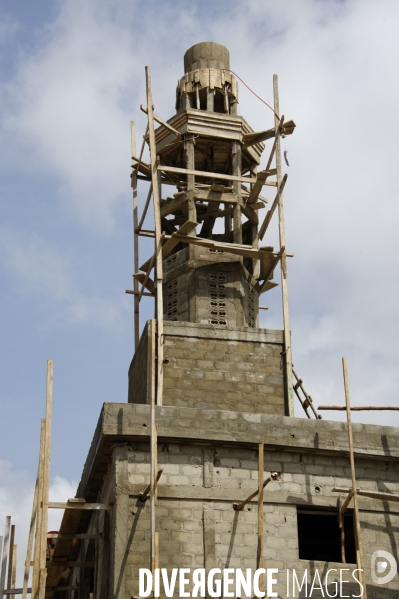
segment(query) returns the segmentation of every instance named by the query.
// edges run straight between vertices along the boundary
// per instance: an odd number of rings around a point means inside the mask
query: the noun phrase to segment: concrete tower
[[[163,261],[163,312],[165,332],[165,353],[163,405],[202,407],[218,404],[221,408],[266,413],[293,414],[293,405],[288,400],[283,366],[284,342],[282,331],[259,329],[259,295],[277,286],[272,277],[277,255],[271,247],[261,247],[260,242],[258,210],[265,207],[266,200],[260,194],[261,185],[256,192],[243,182],[247,178],[256,181],[262,153],[265,147],[243,116],[237,115],[238,84],[230,69],[229,51],[224,46],[206,41],[191,47],[184,56],[185,75],[178,82],[176,94],[176,115],[167,122],[182,136],[178,142],[172,130],[161,125],[155,132],[156,153],[162,166],[214,173],[215,177],[189,174],[185,176],[166,171],[178,192],[163,200],[160,211],[162,230],[170,234],[176,233],[176,228],[199,223],[189,234],[203,240],[202,245],[178,243]],[[148,330],[145,331],[129,372],[129,403],[148,403],[148,382],[143,377],[148,359]],[[262,184],[277,185],[273,179],[277,172],[270,169],[262,178]],[[207,240],[224,244],[230,244],[230,248],[209,244]],[[293,122],[285,129],[285,134],[293,133]],[[148,267],[148,260],[141,268],[144,272]],[[274,129],[267,134],[274,137]],[[207,352],[201,351],[206,344]]]
[[[68,502],[46,579],[46,599],[138,599],[140,569],[166,568],[170,580],[173,568],[213,570],[250,569],[275,568],[276,585],[267,589],[282,597],[360,596],[359,586],[352,574],[363,569],[364,599],[397,599],[399,588],[397,576],[382,585],[374,576],[375,551],[387,551],[398,560],[399,526],[399,428],[355,425],[319,419],[308,394],[301,403],[309,418],[294,418],[292,393],[304,388],[300,379],[293,385],[287,286],[287,276],[282,193],[287,178],[282,174],[280,138],[293,132],[295,125],[279,114],[277,79],[274,75],[274,128],[255,132],[237,111],[238,83],[230,69],[228,49],[215,43],[200,43],[187,50],[184,61],[185,73],[177,85],[176,112],[167,122],[154,113],[149,67],[146,71],[148,125],[143,140],[150,146],[150,163],[146,163],[132,142],[135,263],[134,283],[135,353],[130,367],[128,404],[115,396],[103,405],[75,499]],[[271,279],[279,264],[284,330],[259,329],[259,297],[278,284]],[[139,308],[142,295],[154,297],[156,318],[149,320],[140,335]],[[279,249],[260,245],[274,214],[279,228]],[[154,254],[141,265],[138,256],[139,236],[155,239]],[[262,596],[254,587],[246,593],[224,584],[217,596]],[[148,196],[138,203],[137,181],[141,179],[149,184]],[[149,205],[154,208],[154,230],[142,228]],[[266,141],[271,140],[263,170],[259,168]],[[269,578],[260,576],[260,591],[266,590]],[[293,569],[304,587],[294,589]],[[263,195],[272,196],[265,217],[261,211],[267,201]],[[165,597],[163,586],[154,596]],[[180,597],[177,583],[173,596]]]

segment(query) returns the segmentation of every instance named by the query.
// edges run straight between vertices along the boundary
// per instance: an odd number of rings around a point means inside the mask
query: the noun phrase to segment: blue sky
[[[62,499],[76,487],[103,402],[127,400],[127,373],[133,350],[132,299],[123,292],[131,287],[132,257],[129,120],[136,120],[139,138],[146,125],[138,104],[145,103],[144,65],[151,65],[155,111],[165,119],[173,115],[176,80],[183,74],[183,55],[187,48],[199,41],[214,40],[230,48],[231,66],[263,99],[272,101],[272,74],[279,73],[282,114],[297,121],[297,131],[286,143],[291,165],[285,194],[287,247],[296,256],[289,264],[289,284],[294,363],[316,403],[343,403],[341,355],[348,358],[353,403],[398,404],[398,281],[397,254],[399,122],[398,40],[399,8],[394,0],[302,1],[298,2],[262,0],[205,2],[121,0],[0,1],[0,141],[1,145],[0,178],[1,226],[0,235],[1,300],[0,479],[0,525],[9,511],[24,529],[37,462],[40,419],[44,413],[45,369],[48,356],[55,360],[52,466],[53,496]],[[240,86],[240,110],[256,131],[271,126],[273,113]],[[279,287],[261,301],[271,309],[262,315],[262,327],[281,328]],[[361,415],[354,420],[398,425],[393,414]],[[144,315],[151,316],[151,300],[146,300]],[[275,232],[265,242],[277,243]]]

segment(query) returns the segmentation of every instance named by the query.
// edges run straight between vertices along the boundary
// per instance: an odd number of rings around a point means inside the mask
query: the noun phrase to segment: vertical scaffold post
[[[285,374],[287,398],[286,415],[290,416],[294,416],[294,403],[292,373],[292,358],[291,337],[289,315],[287,273],[286,251],[284,250],[281,260],[281,275],[282,297],[283,312],[284,332],[284,358],[283,362],[285,370]],[[275,140],[276,148],[275,153],[276,157],[277,189],[279,189],[282,181],[281,156],[281,139],[280,122],[278,117],[279,113],[279,102],[278,79],[278,75],[273,75],[274,106],[275,116]],[[278,204],[279,234],[280,248],[286,247],[283,196],[281,192]]]
[[[14,557],[15,535],[15,525],[11,525],[11,530],[9,548],[8,574],[7,579],[7,589],[12,589],[12,579],[13,561]]]
[[[257,556],[257,569],[264,568],[264,553],[263,549],[264,541],[263,537],[264,533],[263,506],[264,492],[264,444],[263,442],[258,445],[258,533]],[[263,580],[263,574],[261,574],[259,578],[259,590],[263,592],[264,581]]]
[[[134,262],[134,273],[139,273],[139,243],[138,226],[139,222],[138,217],[138,201],[137,178],[137,169],[133,167],[131,177],[131,182],[133,202],[133,216]],[[139,283],[133,276],[133,288],[135,292],[134,297],[134,331],[135,351],[137,351],[139,340],[140,331],[139,312]],[[130,121],[131,133],[131,155],[136,156],[136,138],[135,125],[134,121]]]
[[[40,548],[40,562],[39,585],[39,599],[44,599],[47,573],[46,564],[47,540],[48,510],[50,473],[51,434],[52,416],[53,375],[53,359],[48,359],[47,364],[46,396],[45,431],[44,457],[43,478],[42,501],[41,539]]]
[[[156,347],[156,321],[153,319],[149,321],[149,342],[150,366],[151,370],[149,378],[150,384],[150,453],[150,521],[151,551],[151,563],[150,565],[153,576],[158,558],[157,553],[157,548],[155,532],[156,522],[155,505],[156,505],[154,492],[157,468],[157,432],[155,422],[155,405],[156,383],[156,367],[155,363]]]
[[[359,580],[364,589],[362,596],[361,594],[362,599],[367,599],[367,593],[364,572],[363,552],[362,548],[360,522],[359,517],[358,498],[356,484],[356,479],[352,428],[350,399],[348,375],[346,357],[342,358],[346,405],[347,421],[351,475],[352,488],[354,505],[355,521],[355,531],[356,553],[357,567],[359,570]],[[359,584],[359,589],[361,593],[361,587]]]
[[[23,584],[22,599],[26,599],[29,579],[29,574],[31,565],[32,549],[35,527],[37,525],[39,482],[41,466],[41,456],[44,450],[45,426],[45,419],[41,419],[41,423],[40,442],[39,461],[34,494],[31,517],[28,540],[25,563]]]
[[[0,599],[3,599],[3,594],[4,594],[6,578],[7,562],[9,554],[10,531],[11,521],[11,516],[7,516],[6,518],[4,538],[1,569],[0,576]]]
[[[149,140],[151,164],[151,174],[153,194],[155,233],[156,269],[156,307],[157,329],[157,379],[156,383],[157,387],[156,400],[156,405],[162,405],[163,387],[163,291],[162,286],[163,278],[162,265],[161,234],[160,199],[160,172],[157,167],[157,161],[153,110],[154,112],[151,87],[151,77],[148,65],[146,68],[146,76],[148,119]]]

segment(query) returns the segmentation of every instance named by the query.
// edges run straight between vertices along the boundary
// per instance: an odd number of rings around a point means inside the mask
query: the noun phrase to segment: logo
[[[395,576],[397,572],[397,563],[395,559],[389,552],[382,550],[377,550],[372,554],[371,563],[371,574],[373,582],[380,585],[386,584],[390,582]],[[383,574],[387,571],[388,565],[390,569],[386,575],[380,576],[379,575]]]

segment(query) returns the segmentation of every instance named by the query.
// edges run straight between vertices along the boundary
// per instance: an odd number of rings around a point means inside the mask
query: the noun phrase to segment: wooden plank
[[[5,589],[6,576],[7,568],[7,563],[9,555],[10,532],[11,522],[11,515],[6,517],[5,527],[4,540],[3,545],[2,560],[0,578],[0,599],[2,599]]]
[[[215,249],[228,253],[253,258],[258,258],[259,254],[258,250],[254,250],[251,246],[230,244],[199,238],[194,238],[183,235],[181,235],[177,232],[171,236],[165,236],[166,240],[173,238],[179,242],[197,245],[208,248]]]
[[[157,386],[156,401],[157,405],[162,405],[163,401],[163,290],[162,286],[163,282],[163,271],[161,245],[162,243],[162,235],[160,209],[161,199],[161,174],[159,170],[159,164],[156,153],[156,144],[154,128],[154,118],[150,68],[148,66],[145,68],[146,76],[146,91],[148,114],[149,144],[150,148],[151,168],[151,172],[153,191],[155,235],[156,256],[155,267],[157,329],[156,328],[157,340]]]
[[[45,419],[41,419],[41,430],[38,471],[37,484],[37,507],[35,523],[34,547],[32,581],[32,599],[36,598],[39,580],[40,564],[41,532],[42,513],[43,485],[44,460],[45,452],[45,446],[46,426]],[[30,559],[27,558],[25,564],[25,576],[29,575]],[[27,577],[24,581],[24,586],[28,584],[28,580]]]
[[[399,407],[391,406],[351,406],[349,410],[354,411],[398,411]],[[318,409],[321,410],[345,411],[347,407],[343,406],[330,405],[332,406],[319,406]]]
[[[89,510],[96,511],[109,510],[110,506],[106,504],[98,503],[90,503],[78,504],[74,505],[69,503],[55,502],[49,502],[47,506],[51,509],[61,509],[69,511],[78,510]]]
[[[161,118],[154,114],[153,112],[153,119],[161,125],[170,131],[178,137],[181,138],[181,133],[174,128]],[[147,107],[145,107],[141,103],[140,108],[144,113],[148,115],[148,111]]]
[[[259,444],[258,451],[258,507],[257,530],[258,541],[257,544],[257,569],[264,568],[264,521],[263,514],[264,510],[263,506],[264,494],[264,487],[263,483],[264,475],[264,444],[263,442]],[[259,578],[259,582],[258,586],[260,591],[263,592],[263,574],[261,574]]]
[[[342,512],[342,503],[341,496],[339,496],[338,499],[338,517],[340,532],[341,559],[341,562],[345,564],[346,563],[345,546],[345,519]]]
[[[258,225],[259,221],[258,216],[251,206],[250,207],[249,203],[245,203],[241,200],[239,205],[242,213],[244,214],[253,225]]]
[[[259,293],[263,293],[262,289],[265,284],[268,283],[269,279],[273,277],[273,273],[278,263],[282,258],[285,252],[285,248],[284,245],[276,256],[274,253],[274,258],[273,262],[270,263],[269,270],[264,276],[265,276],[265,280],[263,284],[261,285],[259,289]]]
[[[166,203],[161,207],[160,211],[161,219],[179,210],[184,202],[187,202],[187,193],[183,192],[175,195],[177,196],[173,198],[168,198]]]
[[[132,159],[136,164],[133,165],[133,168],[137,169],[138,171],[144,175],[146,179],[151,180],[151,166],[147,163],[133,155]]]
[[[277,207],[279,205],[280,197],[283,192],[288,176],[289,175],[285,174],[278,189],[275,199],[271,207],[268,211],[264,220],[259,230],[259,238],[262,240],[270,223],[270,222]]]
[[[248,134],[243,135],[243,148],[246,148],[250,146],[267,140],[275,137],[275,127],[261,132],[256,132]],[[296,125],[293,120],[290,120],[285,123],[282,131],[284,135],[290,135],[294,132]]]
[[[12,525],[11,528],[10,538],[9,549],[8,568],[7,583],[7,588],[9,589],[13,588],[12,582],[13,562],[14,545],[15,537],[15,525]]]
[[[218,180],[237,181],[249,183],[255,183],[257,180],[247,177],[229,175],[217,173],[206,171],[201,171],[193,169],[188,169],[169,166],[161,165],[157,168],[163,172],[169,172],[187,175],[188,176],[192,175],[195,176],[214,179]]]
[[[389,493],[374,491],[370,491],[364,490],[357,488],[356,491],[357,495],[370,498],[384,501],[388,501],[399,502],[399,495]],[[346,488],[334,487],[331,492],[342,493],[349,493],[353,490]]]
[[[284,338],[284,343],[283,362],[285,374],[286,388],[286,415],[294,417],[294,400],[292,374],[292,359],[291,336],[288,299],[287,271],[286,266],[286,257],[283,251],[281,258],[281,286],[283,310]],[[276,151],[277,186],[279,190],[282,183],[281,152],[280,122],[276,115],[280,113],[279,103],[278,80],[277,75],[273,75],[273,81],[275,124]],[[280,193],[278,205],[279,225],[279,236],[280,248],[286,247],[283,194]]]
[[[350,402],[349,384],[346,358],[344,356],[342,359],[344,383],[345,393],[348,435],[349,447],[349,452],[351,472],[352,490],[354,503],[355,537],[357,561],[357,566],[359,570],[359,579],[362,584],[363,580],[364,565],[362,544],[359,513],[358,498],[356,490],[356,479],[354,455],[354,451],[352,427],[351,417]],[[362,597],[367,599],[367,591],[364,584],[364,589]],[[360,584],[359,586],[359,591],[362,592]]]
[[[10,589],[15,589],[16,580],[17,568],[17,557],[18,553],[17,551],[18,547],[14,542],[13,548],[12,559],[11,580],[11,584]]]
[[[265,281],[261,286],[259,290],[259,295],[272,289],[278,286],[279,284],[273,281],[267,280],[269,281]],[[269,308],[264,308],[267,309]]]
[[[45,595],[45,588],[47,573],[46,564],[47,542],[48,514],[50,476],[51,433],[52,419],[53,372],[53,360],[48,358],[47,363],[46,392],[45,432],[43,479],[42,500],[41,542],[40,547],[40,567],[39,590],[39,599],[44,599]]]
[[[138,218],[138,199],[137,176],[137,170],[133,168],[131,179],[133,210],[133,256],[134,272],[138,273],[139,261],[139,247],[138,228],[140,230]],[[133,278],[133,288],[135,292],[134,297],[134,346],[136,351],[138,347],[140,335],[140,330],[139,307],[140,303],[138,298],[139,286],[138,281]],[[135,125],[134,121],[130,121],[131,135],[131,154],[135,156],[136,150],[136,140]]]
[[[69,534],[51,533],[47,533],[47,538],[64,539],[69,539],[73,540],[74,539],[104,539],[104,535],[102,533],[94,534],[79,533],[75,534]]]
[[[149,329],[149,379],[150,383],[149,388],[150,418],[150,481],[152,490],[155,486],[156,468],[156,462],[155,449],[157,445],[156,441],[155,416],[156,386],[156,322],[154,318],[148,323]],[[155,532],[156,521],[155,504],[155,497],[153,492],[150,496],[150,557],[151,571],[153,572],[155,568],[156,551]]]
[[[155,286],[154,282],[149,276],[146,281],[146,275],[143,273],[135,273],[133,276],[134,280],[142,284],[144,284],[145,288],[147,288],[150,293],[153,294],[155,293]]]
[[[232,204],[237,204],[239,201],[238,196],[233,192],[225,192],[217,191],[212,189],[208,190],[203,190],[196,188],[194,192],[192,193],[192,197],[196,200],[211,202],[219,203]]]
[[[180,228],[177,232],[172,234],[172,236],[165,236],[166,242],[162,247],[162,259],[164,259],[180,241],[175,239],[175,235],[178,234],[189,235],[190,232],[195,229],[199,222],[186,221]],[[141,271],[147,272],[151,261],[155,262],[154,256],[153,256],[143,264],[140,268]]]
[[[139,233],[146,217],[151,198],[152,194],[152,183],[151,181],[149,188],[144,208],[143,207],[143,212],[139,222],[135,230],[138,234]]]
[[[254,203],[257,201],[262,188],[266,184],[266,180],[270,175],[270,171],[260,171],[257,175],[251,190],[249,194],[247,202],[249,203]]]
[[[259,252],[260,263],[260,267],[259,280],[263,280],[267,279],[268,275],[273,264],[275,263],[276,255],[272,250],[268,250],[260,249]]]

